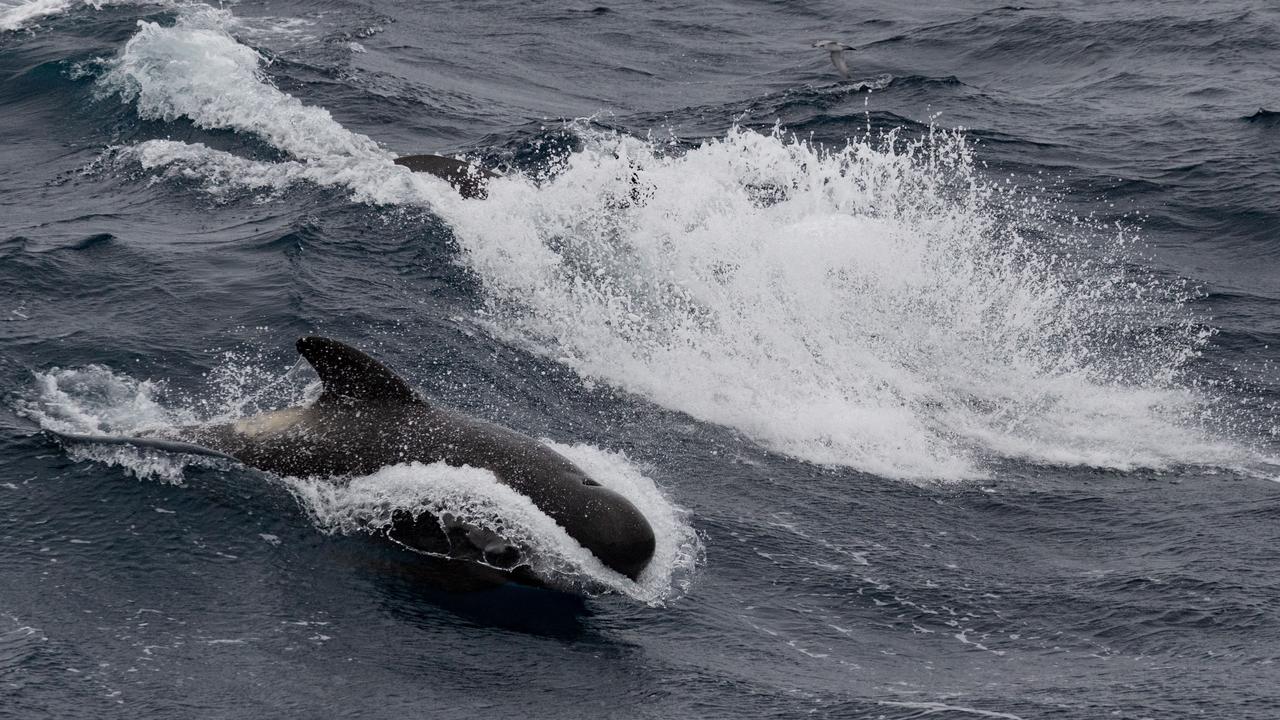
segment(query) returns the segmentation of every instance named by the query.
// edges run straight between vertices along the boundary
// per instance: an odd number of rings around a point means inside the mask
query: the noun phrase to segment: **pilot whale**
[[[500,177],[498,174],[475,163],[437,155],[426,154],[397,157],[393,162],[414,172],[428,173],[445,180],[463,197],[469,199],[484,199],[488,196],[487,181]]]
[[[606,566],[634,580],[649,563],[655,548],[654,531],[642,513],[624,496],[598,483],[569,460],[532,437],[431,404],[388,367],[357,349],[328,337],[310,336],[297,340],[297,351],[318,373],[324,389],[311,405],[285,408],[231,422],[178,428],[171,436],[138,438],[69,437],[74,440],[128,444],[232,459],[251,467],[282,475],[348,477],[370,474],[385,466],[407,462],[438,463],[487,469],[502,483],[525,496]],[[492,533],[467,526],[454,519],[397,513],[387,535],[401,544],[430,551],[450,548],[450,556],[482,561],[495,567],[518,569],[518,551]],[[470,556],[455,552],[460,540],[471,545]]]

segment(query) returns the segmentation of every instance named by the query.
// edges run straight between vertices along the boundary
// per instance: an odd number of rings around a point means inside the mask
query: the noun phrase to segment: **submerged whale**
[[[279,475],[348,477],[368,474],[388,465],[413,462],[470,466],[490,470],[498,480],[525,496],[606,566],[634,580],[648,564],[655,550],[655,534],[643,514],[626,498],[594,481],[570,461],[542,443],[521,433],[431,404],[386,366],[359,350],[330,338],[310,336],[297,340],[297,350],[317,372],[323,384],[322,394],[312,405],[286,408],[228,423],[180,427],[173,437],[137,438],[74,437],[70,439],[126,444],[227,458]],[[478,561],[495,567],[523,570],[518,550],[491,532],[468,526],[455,519],[398,513],[388,533],[392,539],[410,547]]]
[[[437,176],[449,182],[462,197],[470,199],[485,199],[488,193],[487,184],[489,180],[500,177],[497,173],[484,168],[475,163],[437,155],[424,154],[398,157],[393,162],[414,172],[422,172]]]

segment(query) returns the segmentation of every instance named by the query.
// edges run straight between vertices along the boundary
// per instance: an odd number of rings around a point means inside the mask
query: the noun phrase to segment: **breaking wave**
[[[463,200],[442,181],[393,165],[393,153],[271,84],[258,53],[228,33],[226,15],[206,10],[184,13],[172,27],[146,22],[98,80],[100,92],[133,105],[146,118],[186,118],[203,128],[253,134],[289,156],[278,163],[249,159],[198,144],[159,139],[110,150],[114,163],[135,163],[161,177],[195,178],[214,196],[236,189],[281,192],[299,182],[347,189],[355,202],[429,208],[451,224],[460,248],[459,259],[484,282],[487,320],[496,334],[556,358],[590,381],[602,381],[705,421],[731,427],[769,449],[808,461],[907,479],[962,479],[982,476],[1001,460],[1120,469],[1251,462],[1208,396],[1186,380],[1184,370],[1212,334],[1186,309],[1187,289],[1134,267],[1132,236],[1053,215],[1051,207],[986,175],[963,133],[935,130],[911,141],[890,133],[828,148],[775,132],[736,129],[689,149],[576,124],[580,145],[536,180],[517,171],[492,182],[488,200]]]

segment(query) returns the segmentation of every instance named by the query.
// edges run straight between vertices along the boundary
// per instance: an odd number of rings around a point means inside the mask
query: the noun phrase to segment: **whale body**
[[[319,398],[308,406],[291,407],[231,422],[178,428],[174,437],[152,438],[69,437],[73,440],[122,443],[233,459],[251,467],[281,475],[347,477],[370,474],[387,465],[414,462],[476,467],[491,471],[499,481],[525,496],[606,566],[634,580],[647,565],[656,547],[653,529],[640,511],[625,497],[593,480],[575,464],[541,442],[510,429],[431,404],[398,375],[367,354],[330,338],[310,336],[297,340],[296,349],[318,373],[324,388]],[[518,568],[518,550],[490,532],[467,526],[455,519],[397,513],[388,534],[403,545],[434,552],[447,549],[450,556],[482,561],[490,566]],[[457,553],[460,540],[466,551]]]
[[[462,197],[470,199],[483,199],[487,197],[487,182],[501,176],[472,162],[436,155],[425,154],[398,157],[393,162],[414,172],[428,173],[446,180]]]

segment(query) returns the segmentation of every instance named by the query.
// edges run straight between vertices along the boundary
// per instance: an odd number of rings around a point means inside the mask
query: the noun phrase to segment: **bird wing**
[[[839,50],[834,50],[830,52],[831,61],[839,73],[845,78],[850,78],[851,74],[843,56],[844,49]]]

